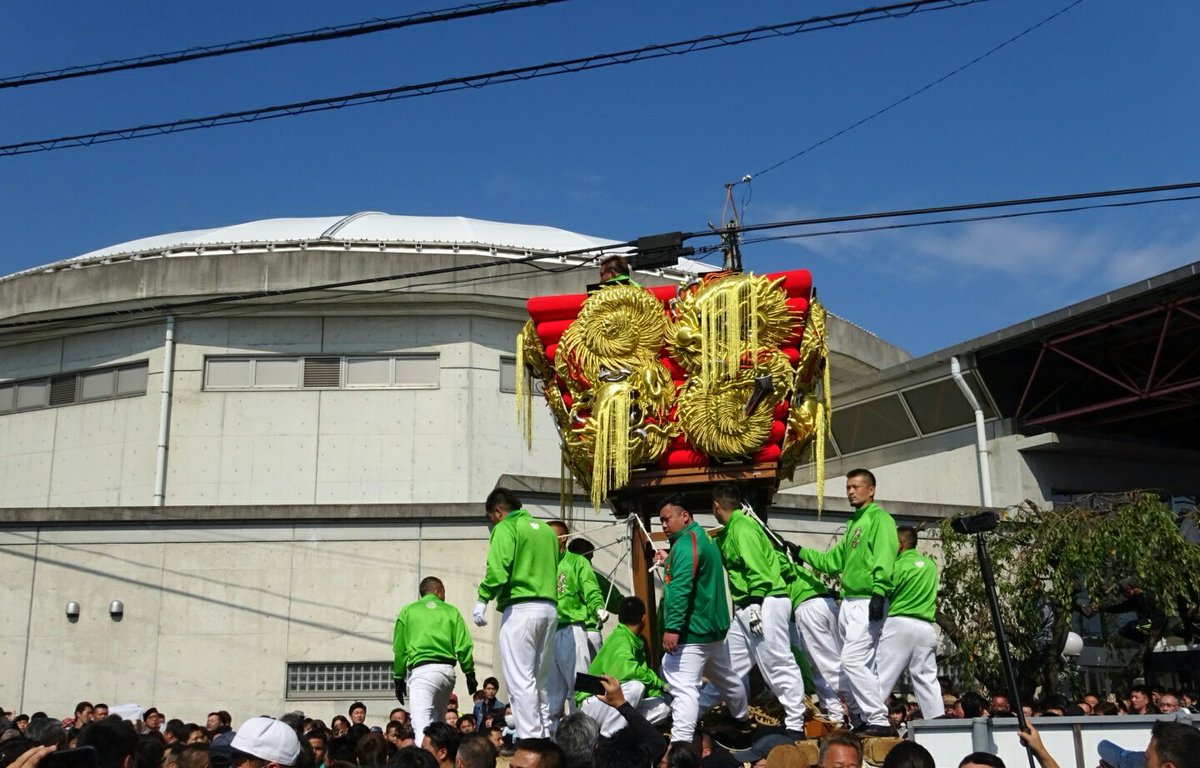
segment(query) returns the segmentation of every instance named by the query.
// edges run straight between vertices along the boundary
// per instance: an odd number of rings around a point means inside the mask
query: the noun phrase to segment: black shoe
[[[863,724],[855,728],[854,732],[863,737],[892,737],[896,736],[896,730],[889,725],[875,725]]]
[[[802,741],[807,739],[807,733],[803,730],[784,729],[783,735],[796,741]]]
[[[732,752],[749,748],[759,734],[759,727],[752,721],[746,720],[744,721],[735,721],[735,725],[713,732],[713,738],[720,746]]]

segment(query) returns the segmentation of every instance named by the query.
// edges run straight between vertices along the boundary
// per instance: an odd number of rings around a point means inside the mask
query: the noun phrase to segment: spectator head
[[[556,732],[555,741],[561,749],[567,765],[574,767],[589,768],[594,764],[594,758],[599,736],[599,727],[595,720],[583,712],[577,712],[562,718]]]
[[[410,746],[399,750],[389,763],[389,768],[438,768],[439,764],[436,758],[427,751],[415,746]]]
[[[882,768],[934,768],[935,764],[933,757],[925,747],[913,741],[902,741],[891,749],[885,758]]]
[[[456,704],[449,705],[445,714],[445,718],[444,722],[452,728],[457,729],[459,715]]]
[[[700,750],[691,742],[672,742],[665,757],[667,768],[699,768],[703,765]]]
[[[346,716],[338,715],[331,720],[331,731],[334,736],[340,736],[344,735],[349,731],[350,723]]]
[[[399,747],[399,734],[404,724],[394,720],[390,720],[385,724],[384,731],[384,735],[385,739],[397,747]]]
[[[166,719],[155,707],[151,707],[144,711],[142,716],[142,720],[148,730],[158,730]]]
[[[1180,711],[1180,704],[1176,695],[1169,693],[1163,693],[1160,697],[1158,704],[1159,711],[1162,713],[1173,713]]]
[[[61,721],[44,716],[38,717],[36,712],[30,719],[23,736],[43,746],[56,746],[61,749],[66,747],[68,735]]]
[[[179,755],[178,764],[178,768],[211,768],[211,763],[209,750],[206,744],[189,744],[184,747]]]
[[[474,714],[465,714],[460,716],[456,726],[460,733],[465,734],[473,734],[477,730],[476,725],[476,718]]]
[[[494,525],[506,516],[510,512],[522,508],[522,501],[511,491],[502,487],[496,487],[487,497],[485,503],[485,511],[490,524]]]
[[[323,731],[313,730],[308,733],[305,737],[314,755],[315,764],[319,766],[324,764],[328,740],[326,735]]]
[[[660,521],[665,531],[669,534],[678,533],[693,521],[693,515],[686,505],[687,501],[683,494],[677,493],[669,496],[660,502],[658,510]]]
[[[456,768],[495,768],[498,750],[488,738],[482,735],[476,735],[465,738],[459,745],[455,764]]]
[[[89,746],[96,750],[96,768],[133,768],[134,754],[138,744],[138,736],[131,723],[119,718],[108,718],[104,720],[91,723],[81,732],[77,741],[78,747]]]
[[[992,693],[990,697],[989,706],[990,711],[993,716],[1005,716],[1011,713],[1011,702],[1009,696],[1006,691]]]
[[[92,720],[94,712],[93,705],[89,702],[85,701],[81,701],[75,706],[74,715],[74,727],[81,728]]]
[[[629,627],[637,634],[641,632],[644,627],[646,612],[646,607],[641,598],[634,596],[622,599],[618,609],[618,619],[620,623]]]
[[[980,694],[974,691],[967,691],[959,698],[959,705],[963,714],[958,716],[967,718],[986,717],[989,713],[987,700]]]
[[[293,729],[281,721],[266,717],[255,717],[246,721],[237,731],[231,743],[231,768],[267,768],[277,766],[284,768],[295,765],[300,755],[301,749],[298,737]]]
[[[959,768],[1005,768],[1003,761],[997,755],[986,752],[973,752],[965,757],[960,761]]]
[[[495,699],[499,689],[499,683],[497,678],[488,676],[484,681],[482,688],[486,699],[490,701]]]
[[[425,728],[421,746],[436,758],[439,765],[448,765],[452,766],[455,762],[460,735],[454,727],[446,723],[433,722]]]
[[[897,728],[906,721],[908,709],[906,703],[902,701],[894,701],[888,705],[888,719],[893,728]]]
[[[1200,702],[1200,698],[1195,690],[1186,690],[1180,694],[1179,698],[1182,705],[1190,709],[1196,707]]]
[[[1101,701],[1099,695],[1093,692],[1088,692],[1082,697],[1082,701],[1092,707],[1093,711],[1094,711],[1096,707]]]
[[[1130,696],[1129,696],[1132,709],[1140,713],[1150,708],[1152,693],[1148,687],[1144,685],[1134,685],[1131,689]]]
[[[1092,715],[1113,716],[1120,714],[1118,707],[1114,703],[1107,701],[1101,701],[1093,707]]]
[[[12,724],[20,733],[25,734],[30,721],[29,716],[25,714],[17,714],[12,720]]]
[[[432,594],[445,601],[445,589],[444,584],[438,577],[432,576],[428,576],[423,578],[419,585],[419,594],[422,598],[427,595]]]
[[[492,725],[486,729],[485,734],[489,742],[498,750],[504,747],[503,729],[497,725]]]
[[[557,744],[549,739],[541,738],[528,738],[522,740],[517,744],[515,752],[510,761],[510,768],[565,768],[566,765],[562,751]]]
[[[408,722],[409,719],[407,710],[402,707],[396,707],[389,713],[389,721],[392,721],[402,723]]]
[[[169,744],[177,743],[186,744],[190,736],[191,729],[183,722],[172,720],[165,728],[163,732]]]
[[[360,701],[356,701],[350,705],[348,712],[349,717],[352,724],[360,724],[364,722],[366,715],[366,706]]]
[[[1200,732],[1193,727],[1182,723],[1166,721],[1159,721],[1152,727],[1152,735],[1146,751],[1146,768],[1200,768]]]
[[[92,720],[99,720],[109,717],[109,706],[105,703],[96,703],[93,706]]]
[[[380,766],[386,764],[391,751],[396,748],[380,733],[369,732],[356,740],[355,747],[355,753],[357,764],[361,766]]]
[[[861,741],[851,733],[840,731],[834,733],[823,740],[820,747],[818,762],[820,768],[858,768],[862,765],[863,753]]]
[[[162,733],[152,731],[139,736],[134,755],[134,768],[160,768],[169,761],[166,759],[168,747]],[[177,764],[177,753],[170,756]]]

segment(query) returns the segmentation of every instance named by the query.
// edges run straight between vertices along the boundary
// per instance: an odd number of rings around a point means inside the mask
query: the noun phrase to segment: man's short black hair
[[[563,768],[565,762],[561,748],[553,741],[547,738],[528,738],[520,740],[516,747],[517,751],[527,751],[540,756],[539,768]]]
[[[907,525],[897,526],[897,534],[899,543],[908,549],[915,549],[918,541],[918,534],[915,527]]]
[[[489,512],[498,506],[505,507],[507,512],[519,509],[523,506],[521,500],[511,491],[502,487],[496,487],[487,497],[485,503],[485,512]]]
[[[328,735],[322,730],[318,729],[314,729],[305,734],[304,739],[309,741],[314,740],[319,740],[324,748],[328,743]]]
[[[1197,768],[1200,764],[1200,731],[1189,725],[1180,722],[1166,721],[1157,721],[1152,728],[1152,739],[1159,763],[1171,763],[1177,768]]]
[[[433,576],[428,576],[423,578],[419,585],[419,594],[423,596],[436,593],[440,589],[444,589],[444,584],[440,578]]]
[[[92,709],[93,705],[87,701],[80,701],[75,707],[74,714],[78,715],[82,712],[88,709]]]
[[[1130,694],[1140,692],[1148,698],[1152,697],[1151,689],[1147,685],[1141,684],[1136,684],[1131,687]]]
[[[483,682],[483,687],[491,685],[499,689],[500,685],[498,679],[492,676],[486,677]]]
[[[987,752],[973,752],[964,757],[959,764],[959,768],[970,763],[989,766],[992,768],[1006,768],[1003,760],[997,755]]]
[[[138,745],[138,737],[131,722],[118,718],[108,718],[103,720],[90,723],[82,729],[77,740],[77,747],[90,746],[96,749],[97,768],[121,768],[125,758],[133,755]]]
[[[457,729],[443,722],[435,722],[425,727],[423,734],[430,742],[434,749],[446,749],[447,759],[451,761],[455,759],[461,736]]]
[[[907,740],[895,745],[889,752],[884,761],[883,768],[935,768],[935,761],[930,752],[922,745],[916,742]]]
[[[849,471],[846,476],[848,479],[856,477],[865,477],[868,481],[869,485],[873,487],[876,486],[876,479],[874,475],[871,471],[864,468],[856,468]]]
[[[360,701],[356,701],[351,704],[348,709],[348,715],[352,715],[356,709],[362,709],[365,713],[366,709],[366,705]]]
[[[462,740],[458,748],[457,757],[458,763],[465,768],[495,768],[497,755],[495,747],[487,737],[482,735],[472,735]]]
[[[633,596],[623,598],[618,609],[618,619],[621,624],[630,625],[635,624],[642,620],[646,614],[646,607],[643,601],[639,597]]]
[[[594,554],[595,546],[592,542],[582,537],[577,536],[569,541],[567,549],[571,552],[591,560]]]
[[[716,503],[723,509],[732,511],[742,506],[742,496],[736,485],[729,483],[723,483],[716,486],[712,489],[712,499]]]
[[[174,721],[166,726],[165,730],[171,733],[175,740],[181,743],[186,743],[191,733],[191,728],[182,722],[176,722]]]
[[[408,746],[399,750],[389,760],[388,764],[389,768],[438,768],[439,764],[436,758],[428,751],[416,746]]]
[[[963,693],[959,700],[960,705],[966,718],[972,718],[981,717],[983,712],[988,706],[988,701],[980,694],[974,691],[968,691]]]
[[[662,499],[658,505],[657,511],[661,512],[663,508],[669,505],[673,505],[688,510],[687,504],[687,500],[684,494],[680,493],[674,493]]]

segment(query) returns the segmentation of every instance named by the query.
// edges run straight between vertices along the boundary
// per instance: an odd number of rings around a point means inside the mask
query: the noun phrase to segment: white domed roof
[[[322,242],[345,243],[397,243],[478,245],[555,252],[613,245],[616,241],[587,236],[547,226],[514,224],[460,217],[409,216],[372,212],[361,212],[341,217],[284,218],[260,220],[229,226],[156,235],[110,246],[75,257],[66,261],[92,260],[141,253],[154,253],[194,248],[305,242],[318,245]]]

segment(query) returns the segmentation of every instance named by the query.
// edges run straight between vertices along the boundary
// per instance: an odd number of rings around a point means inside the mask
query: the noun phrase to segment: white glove
[[[479,627],[483,627],[487,625],[486,614],[487,606],[486,602],[479,601],[476,604],[473,611],[473,615],[474,623]]]
[[[605,609],[601,609],[597,611],[596,616],[597,623],[602,627],[606,623],[610,616],[609,612]]]
[[[763,637],[764,633],[761,611],[761,605],[753,604],[747,608],[748,622],[748,627],[751,633],[759,637]]]

